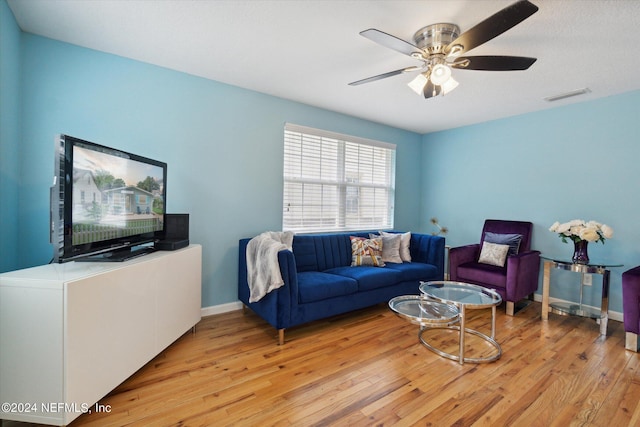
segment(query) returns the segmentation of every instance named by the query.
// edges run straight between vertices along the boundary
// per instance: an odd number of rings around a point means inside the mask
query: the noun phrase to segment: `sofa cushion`
[[[361,291],[375,289],[394,285],[402,281],[401,272],[392,269],[367,266],[360,266],[356,267],[338,267],[324,271],[334,275],[346,277],[357,280],[358,285],[358,290]]]
[[[421,263],[387,263],[386,268],[392,269],[400,272],[401,274],[402,281],[429,280],[436,280],[438,270],[434,265]]]
[[[402,260],[400,256],[401,234],[390,234],[382,235],[370,234],[369,236],[371,239],[376,238],[382,238],[382,261],[385,263],[391,262],[394,263],[402,263]]]
[[[474,262],[470,262],[459,265],[457,271],[458,281],[464,282],[490,284],[491,285],[500,288],[506,288],[506,275],[507,271],[506,267],[501,267]]]
[[[309,271],[298,273],[299,303],[307,303],[344,295],[355,294],[358,290],[358,284],[356,280],[348,277],[318,272]]]
[[[404,233],[399,233],[401,237],[401,241],[399,251],[399,256],[403,262],[411,262],[412,260],[410,252],[411,232],[406,232]],[[397,233],[391,233],[380,231],[380,235],[384,236],[393,235]]]
[[[382,259],[382,249],[383,245],[382,238],[380,237],[368,239],[362,237],[350,236],[352,251],[352,261],[351,266],[366,266],[364,265],[380,267],[385,265]]]

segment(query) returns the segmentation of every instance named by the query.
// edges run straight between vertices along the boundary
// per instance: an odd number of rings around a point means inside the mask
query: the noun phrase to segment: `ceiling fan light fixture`
[[[459,84],[456,80],[451,77],[446,82],[441,85],[443,93],[443,95],[445,95],[450,92],[454,90]]]
[[[428,82],[428,78],[425,75],[425,73],[420,73],[410,82],[408,84],[409,87],[415,92],[419,95],[423,95],[423,89],[427,82]]]
[[[359,80],[348,84],[353,86],[374,81],[404,73],[420,70],[422,72],[408,84],[414,91],[426,99],[450,92],[458,86],[458,82],[451,78],[452,68],[483,71],[507,71],[526,70],[535,62],[536,58],[509,56],[486,55],[466,57],[462,56],[465,52],[470,51],[509,30],[537,12],[539,8],[528,0],[517,0],[516,2],[500,10],[463,33],[455,23],[438,23],[425,26],[414,34],[412,43],[374,28],[360,32],[361,35],[381,45],[420,61],[422,65],[402,69]],[[557,97],[550,97],[546,100],[561,99],[575,94],[564,94]]]
[[[442,85],[446,82],[451,78],[451,69],[447,65],[443,64],[438,64],[433,67],[430,77],[431,82],[435,85]]]

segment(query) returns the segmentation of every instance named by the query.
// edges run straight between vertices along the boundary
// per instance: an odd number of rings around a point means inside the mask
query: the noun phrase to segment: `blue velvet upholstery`
[[[362,291],[392,286],[401,281],[401,274],[396,270],[371,266],[359,266],[362,268],[356,268],[350,266],[336,267],[325,271],[331,274],[353,278],[358,284],[358,290]]]
[[[435,277],[438,273],[437,267],[435,265],[417,262],[411,262],[409,263],[386,263],[386,267],[390,269],[397,270],[400,274],[401,281],[423,280],[422,277]]]
[[[307,303],[355,293],[358,291],[358,282],[353,278],[339,276],[325,272],[308,271],[298,273],[298,284],[300,292],[299,297],[299,303]]]
[[[293,242],[293,253],[289,251],[279,251],[278,258],[281,272],[285,285],[271,292],[259,301],[250,304],[246,264],[246,247],[250,239],[241,239],[239,243],[238,299],[278,330],[385,302],[396,296],[408,294],[418,295],[420,281],[442,280],[444,276],[444,237],[412,233],[410,247],[412,262],[399,264],[389,263],[384,267],[360,266],[351,268],[351,245],[350,236],[369,237],[369,232],[311,235],[295,235]]]

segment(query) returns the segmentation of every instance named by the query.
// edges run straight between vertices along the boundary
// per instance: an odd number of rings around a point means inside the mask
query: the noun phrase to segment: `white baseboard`
[[[623,313],[609,310],[608,312],[610,320],[614,320],[616,321],[623,322]],[[550,303],[576,303],[574,302],[550,297],[549,300]],[[542,294],[534,294],[534,300],[538,302],[542,301]],[[585,305],[585,306],[598,311],[601,307],[597,307],[589,306]]]
[[[213,306],[205,307],[201,308],[201,315],[204,317],[233,311],[238,310],[242,308],[242,301],[234,301],[236,302],[227,303]]]
[[[242,308],[242,301],[234,301],[236,302],[227,303],[213,306],[205,307],[201,308],[201,314],[203,317],[238,310]],[[609,319],[617,321],[623,322],[623,313],[609,310]],[[565,303],[571,302],[555,298],[550,297],[550,302]],[[534,294],[534,300],[538,302],[542,301],[542,294]],[[594,309],[599,309],[599,307],[593,307],[587,306]]]

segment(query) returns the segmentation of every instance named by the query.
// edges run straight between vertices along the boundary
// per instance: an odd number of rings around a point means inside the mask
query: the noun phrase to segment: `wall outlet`
[[[582,284],[586,286],[592,286],[592,274],[583,274],[582,279]]]

